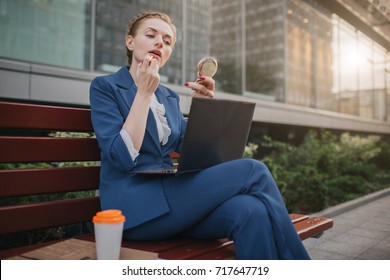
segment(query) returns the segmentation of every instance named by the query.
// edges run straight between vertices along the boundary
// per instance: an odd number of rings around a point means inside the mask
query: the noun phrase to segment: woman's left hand
[[[196,81],[192,82],[186,82],[185,85],[193,90],[193,97],[213,98],[214,96],[215,82],[213,78],[205,76],[200,76]]]

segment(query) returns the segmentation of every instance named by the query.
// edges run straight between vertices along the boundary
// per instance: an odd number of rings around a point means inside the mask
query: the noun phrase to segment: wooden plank
[[[57,162],[64,161],[96,161],[100,160],[100,153],[96,138],[65,138],[43,137],[4,136],[0,136],[0,162],[6,163],[25,162],[48,162],[53,161]]]
[[[295,223],[308,219],[309,217],[308,215],[300,214],[292,213],[289,215],[292,222]]]
[[[91,121],[90,113],[89,109],[60,106],[39,105],[24,103],[6,102],[2,101],[0,104],[0,128],[19,129],[48,130],[53,131],[72,131],[93,132]]]
[[[196,256],[191,259],[195,260],[230,260],[235,259],[235,257],[234,246],[232,245],[233,246],[225,247],[221,248],[207,253]]]
[[[39,243],[30,245],[13,248],[4,250],[0,250],[0,259],[2,260],[10,258],[19,258],[21,254],[50,245],[59,242],[59,240],[51,240],[53,241],[48,241],[43,243]]]
[[[232,258],[234,251],[234,243],[225,239],[206,241],[183,237],[174,237],[166,240],[146,241],[124,239],[122,242],[122,247],[128,248],[152,252],[159,253],[159,258],[170,259],[175,259],[182,258],[181,252],[186,252],[186,257],[189,259],[225,259]],[[95,241],[93,236],[86,236],[80,238],[91,241]],[[201,247],[198,246],[200,243]]]
[[[181,247],[193,242],[194,241],[193,239],[176,237],[164,240],[148,241],[132,240],[124,239],[122,243],[123,247],[129,248],[147,251],[154,252],[158,253],[163,251],[172,250],[176,248]]]
[[[177,259],[182,257],[181,252],[186,252],[186,257],[189,259],[231,259],[234,255],[234,246],[233,242],[226,239],[207,241],[183,237],[177,237],[159,241],[141,241],[124,239],[122,242],[122,247],[128,248],[152,252],[159,253],[159,258],[170,259]],[[84,240],[94,241],[95,240],[93,235],[80,237]],[[201,248],[197,247],[200,243]]]
[[[234,243],[226,239],[209,241],[186,238],[175,238],[161,241],[145,241],[123,240],[122,247],[136,249],[159,253],[159,257],[165,259],[195,259],[199,260],[222,259],[234,259]],[[297,223],[295,225],[299,233],[304,239],[310,237],[314,232],[307,233],[310,229],[322,227],[323,230],[330,228],[332,225],[332,220],[319,217],[313,217]],[[0,258],[4,259],[35,248],[39,248],[42,244],[29,247],[11,249],[3,252],[0,251]],[[89,235],[79,237],[84,240],[94,241],[94,235]]]
[[[193,242],[180,247],[169,250],[163,251],[159,253],[159,258],[173,260],[181,260],[192,259],[199,256],[227,247],[232,246],[232,243],[228,242],[229,243],[224,243],[217,240],[193,240]]]
[[[332,228],[333,226],[333,220],[328,218],[320,217],[309,217],[311,218],[295,223],[294,224],[295,229],[296,227],[297,232],[301,239],[302,240],[303,240],[321,233],[328,229]]]
[[[84,198],[68,200],[44,202],[34,204],[10,206],[0,207],[0,234],[16,232],[42,228],[46,228],[91,221],[96,212],[100,210],[100,202],[98,197],[94,197],[90,198]]]
[[[6,170],[0,170],[0,197],[45,194],[67,192],[76,191],[93,190],[98,189],[99,183],[99,178],[100,166],[92,166],[90,167],[79,167],[57,168],[48,168],[44,169],[40,168],[34,169]]]

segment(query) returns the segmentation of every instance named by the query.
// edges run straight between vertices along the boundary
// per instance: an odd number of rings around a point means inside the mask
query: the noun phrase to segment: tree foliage
[[[389,146],[379,136],[373,135],[366,136],[352,135],[348,133],[344,133],[339,137],[326,130],[319,132],[309,131],[300,146],[295,146],[277,141],[265,136],[260,148],[268,150],[268,154],[262,160],[270,169],[281,191],[289,211],[294,212],[308,213],[318,211],[330,206],[352,199],[379,189],[389,187],[389,178],[383,166],[377,164],[376,159],[381,158],[382,154],[388,150],[383,148]]]

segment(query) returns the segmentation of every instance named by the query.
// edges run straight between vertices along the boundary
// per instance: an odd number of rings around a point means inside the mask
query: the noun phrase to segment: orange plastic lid
[[[93,223],[105,223],[112,224],[121,223],[125,222],[125,217],[120,210],[112,209],[108,209],[110,210],[106,210],[98,212],[96,214],[93,218]]]

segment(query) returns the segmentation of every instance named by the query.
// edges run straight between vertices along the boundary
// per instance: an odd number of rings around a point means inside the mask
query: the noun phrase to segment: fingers
[[[214,96],[214,92],[210,90],[209,91],[206,87],[206,89],[203,89],[199,92],[204,96],[202,97],[206,97],[213,98]]]
[[[201,84],[197,82],[188,82],[184,85],[192,89],[197,96],[202,97],[206,97],[213,98],[214,96],[214,91],[212,90],[210,90],[202,84]]]
[[[197,78],[199,79],[194,80],[196,81],[195,82],[200,84],[204,86],[208,89],[210,90],[214,90],[215,86],[215,82],[213,78],[206,76],[201,76]]]
[[[214,96],[214,93],[212,91],[208,91],[206,94],[198,92],[199,91],[194,91],[193,93],[193,97],[206,98],[211,98],[211,100]]]
[[[159,65],[157,60],[152,56],[146,55],[142,61],[138,64],[137,73],[137,78],[140,74],[141,73],[151,73],[158,74],[159,69]]]
[[[144,58],[139,64],[143,70],[145,70],[149,68],[149,66],[153,66],[158,65],[158,63],[156,59],[152,56],[146,55]],[[155,68],[154,66],[153,68]]]
[[[210,77],[202,76],[197,79],[197,80],[193,82],[188,82],[184,85],[190,88],[194,91],[194,97],[205,97],[212,98],[214,97],[214,93],[215,81]]]
[[[138,63],[137,72],[137,78],[136,80],[137,86],[140,91],[140,92],[144,92],[148,94],[153,93],[156,89],[160,80],[160,76],[158,72],[159,70],[159,65],[157,60],[152,56],[146,55],[141,62]]]

